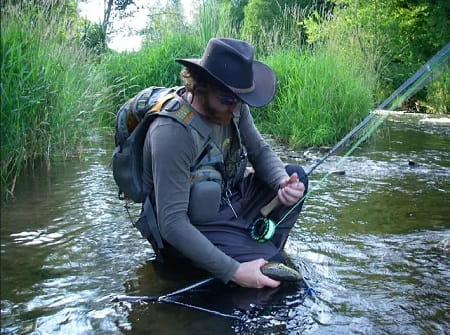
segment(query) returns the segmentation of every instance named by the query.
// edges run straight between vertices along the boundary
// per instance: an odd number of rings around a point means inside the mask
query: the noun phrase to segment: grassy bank
[[[2,125],[1,146],[1,182],[3,199],[13,193],[15,181],[21,170],[27,164],[31,164],[40,159],[49,160],[56,157],[67,157],[79,153],[85,140],[89,126],[96,125],[96,120],[102,119],[102,113],[108,109],[106,84],[102,73],[98,71],[91,55],[79,46],[73,20],[60,12],[56,13],[23,4],[21,8],[7,5],[2,10],[1,26],[1,121]]]

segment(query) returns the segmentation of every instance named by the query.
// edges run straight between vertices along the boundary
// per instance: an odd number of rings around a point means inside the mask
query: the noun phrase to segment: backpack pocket
[[[127,198],[129,198],[138,203],[142,203],[145,199],[145,194],[143,190],[142,179],[142,159],[136,159],[137,156],[141,157],[141,154],[135,153],[133,152],[135,148],[133,145],[124,145],[122,146],[117,146],[113,152],[113,173],[114,179],[119,188],[119,195],[122,194]]]
[[[221,186],[217,182],[211,181],[204,181],[193,184],[191,187],[188,212],[188,215],[192,223],[198,223],[205,222],[213,220],[216,216],[219,210],[221,199]]]

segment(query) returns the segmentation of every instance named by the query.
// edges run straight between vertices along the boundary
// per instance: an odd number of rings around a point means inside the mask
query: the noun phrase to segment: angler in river
[[[143,236],[149,240],[159,260],[166,262],[173,260],[186,259],[225,283],[231,281],[241,286],[251,288],[276,287],[281,283],[261,273],[261,267],[269,261],[284,262],[281,252],[302,207],[298,202],[307,191],[308,183],[307,176],[301,166],[285,165],[264,140],[254,125],[248,106],[261,107],[271,102],[275,94],[276,79],[273,70],[266,65],[253,59],[254,51],[252,46],[243,41],[225,38],[212,38],[200,59],[177,59],[183,66],[181,73],[183,86],[169,89],[155,88],[147,89],[128,102],[126,110],[138,109],[142,106],[152,110],[144,135],[142,157],[143,166],[142,181],[145,198],[142,212],[136,224]],[[263,226],[254,228],[254,223],[261,216],[260,209],[277,196],[281,204],[267,214],[271,220],[278,221],[296,204],[298,204],[275,230]],[[120,129],[120,118],[115,130]],[[252,170],[246,167],[251,162]]]

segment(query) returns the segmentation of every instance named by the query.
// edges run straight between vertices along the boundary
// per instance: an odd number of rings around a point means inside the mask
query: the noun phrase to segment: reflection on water
[[[163,303],[149,304],[114,303],[110,300],[117,295],[161,295],[192,284],[208,275],[182,266],[167,270],[151,262],[152,250],[131,225],[121,202],[117,198],[110,165],[111,144],[97,139],[81,161],[54,164],[49,170],[44,166],[24,175],[17,184],[16,199],[2,206],[1,248],[1,331],[6,334],[87,334],[267,334],[445,334],[450,326],[449,254],[450,126],[422,124],[417,121],[406,122],[391,121],[337,168],[338,157],[332,157],[312,175],[313,190],[286,247],[290,257],[317,292],[316,297],[306,296],[304,284],[285,284],[277,290],[247,290],[214,282],[176,297],[178,301],[245,318],[242,322]],[[278,147],[285,161],[295,161],[308,165],[321,154],[306,156]],[[345,175],[330,175],[324,183],[318,183],[324,173],[336,169],[345,171]],[[139,206],[132,206],[132,214],[137,213]]]

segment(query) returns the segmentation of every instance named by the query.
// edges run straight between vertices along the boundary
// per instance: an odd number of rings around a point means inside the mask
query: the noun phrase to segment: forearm
[[[224,282],[228,282],[236,271],[239,265],[239,263],[221,251],[215,246],[200,232],[191,224],[187,216],[179,215],[173,215],[168,221],[161,224],[161,228],[165,228],[161,230],[163,238],[184,256],[192,261],[201,268],[209,272]]]

